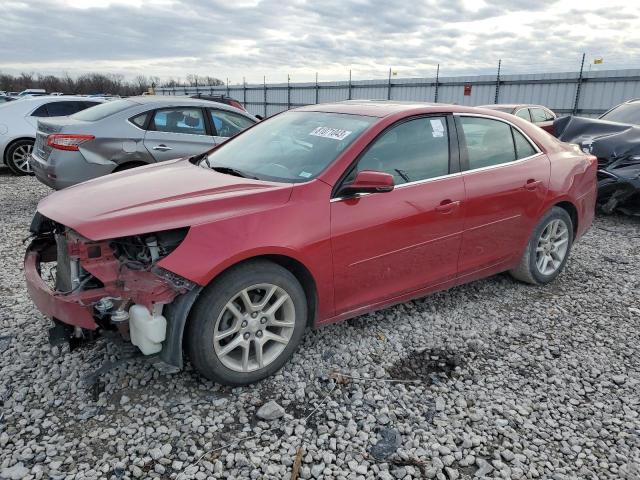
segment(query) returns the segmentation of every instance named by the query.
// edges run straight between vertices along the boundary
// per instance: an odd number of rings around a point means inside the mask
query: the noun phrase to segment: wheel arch
[[[190,313],[198,299],[199,294],[207,286],[199,286],[179,297],[166,307],[165,314],[169,321],[166,336],[160,356],[161,361],[174,367],[183,368],[184,333],[189,319]],[[212,283],[224,273],[241,265],[258,260],[265,260],[270,261],[286,269],[293,274],[300,283],[304,291],[307,302],[309,315],[307,322],[308,327],[315,325],[317,316],[318,302],[317,283],[310,270],[299,260],[285,254],[261,254],[242,259],[226,267],[209,280],[208,285]]]
[[[553,207],[558,207],[564,209],[569,215],[571,219],[573,226],[573,237],[575,238],[577,234],[578,230],[579,216],[577,207],[571,202],[567,200],[563,200],[554,204]]]

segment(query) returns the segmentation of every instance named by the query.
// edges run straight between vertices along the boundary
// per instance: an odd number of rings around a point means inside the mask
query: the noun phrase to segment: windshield
[[[616,107],[609,112],[601,116],[600,119],[615,122],[636,125],[640,125],[640,102],[622,104]]]
[[[229,168],[248,176],[260,179],[291,182],[303,182],[314,178],[338,157],[376,118],[355,115],[319,112],[293,112],[284,113],[260,123],[214,150],[201,165],[216,168]]]
[[[115,100],[109,102],[103,103],[78,112],[70,116],[70,118],[83,121],[97,121],[124,110],[136,104],[136,103],[126,100]]]

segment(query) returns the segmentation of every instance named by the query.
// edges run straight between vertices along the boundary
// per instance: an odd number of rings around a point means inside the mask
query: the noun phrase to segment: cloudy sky
[[[542,0],[387,0],[381,1],[343,0],[1,0],[0,5],[0,71],[15,73],[24,71],[75,75],[91,71],[119,73],[131,78],[138,74],[183,78],[188,74],[210,75],[239,84],[244,76],[249,82],[284,81],[290,73],[292,81],[312,80],[319,71],[320,80],[346,79],[351,68],[354,79],[384,78],[391,66],[398,77],[433,76],[437,64],[441,63],[441,75],[493,73],[500,57],[505,73],[556,71],[575,71],[579,66],[581,54],[586,51],[590,69],[640,67],[640,11],[636,1]],[[604,57],[604,65],[592,65],[593,57]]]

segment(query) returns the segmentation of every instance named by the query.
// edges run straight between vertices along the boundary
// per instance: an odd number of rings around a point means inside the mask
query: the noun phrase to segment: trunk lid
[[[47,161],[53,149],[47,145],[47,137],[52,134],[61,133],[76,133],[81,134],[90,132],[92,123],[76,120],[69,117],[48,117],[50,118],[38,120],[37,125],[36,137],[34,147],[34,153],[43,160]]]

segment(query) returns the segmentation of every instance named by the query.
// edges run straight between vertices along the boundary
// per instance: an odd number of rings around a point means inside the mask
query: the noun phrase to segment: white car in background
[[[35,96],[33,97],[23,97],[19,100],[0,104],[0,158],[13,173],[20,175],[33,174],[29,165],[29,159],[35,141],[38,118],[67,116],[77,112],[104,102],[102,99],[71,96]]]

